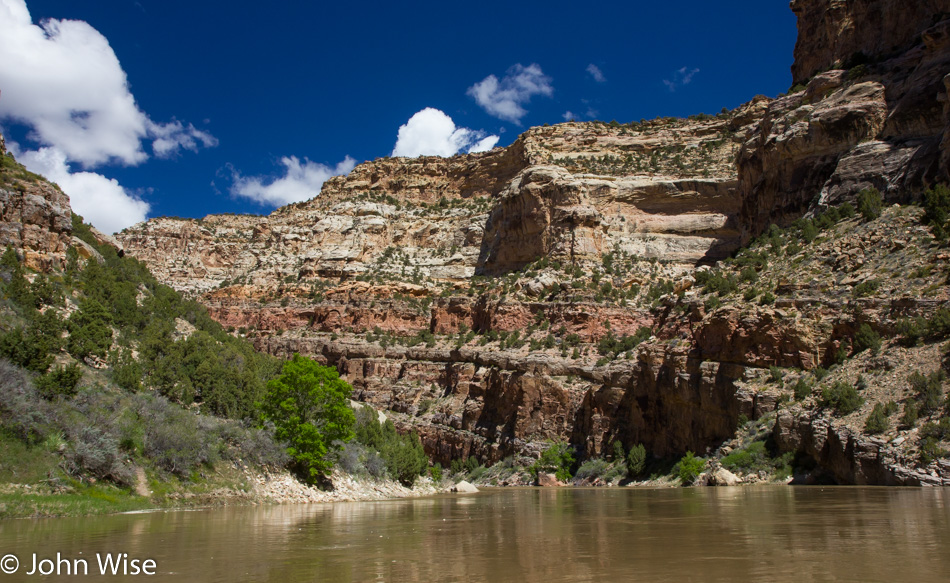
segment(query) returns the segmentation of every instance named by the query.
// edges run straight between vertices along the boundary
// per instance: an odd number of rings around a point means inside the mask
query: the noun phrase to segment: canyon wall
[[[535,455],[548,439],[568,439],[584,457],[608,453],[614,439],[628,447],[641,442],[656,456],[712,452],[735,434],[741,419],[774,415],[777,447],[811,457],[841,483],[942,483],[950,470],[911,471],[901,449],[863,438],[857,416],[840,421],[814,414],[817,398],[788,414],[786,389],[768,384],[770,366],[804,375],[853,349],[853,336],[862,322],[891,335],[899,318],[930,316],[946,299],[946,286],[935,279],[904,287],[883,287],[877,298],[852,298],[854,287],[875,279],[872,264],[904,284],[907,265],[925,265],[911,250],[925,247],[934,266],[949,259],[928,246],[926,229],[900,214],[853,237],[855,218],[803,252],[789,243],[750,274],[739,265],[720,262],[774,223],[782,225],[854,199],[863,188],[876,187],[890,203],[919,200],[925,187],[947,180],[950,38],[943,2],[919,2],[910,8],[888,1],[796,0],[799,29],[792,93],[772,100],[759,97],[731,112],[619,124],[571,123],[529,129],[507,148],[452,157],[386,158],[360,164],[347,176],[329,180],[317,198],[278,209],[268,216],[213,215],[199,220],[160,218],[129,228],[117,236],[128,252],[146,262],[159,279],[205,303],[218,321],[275,355],[306,354],[337,367],[354,386],[354,397],[387,411],[401,429],[418,430],[428,453],[441,462],[473,456],[490,463],[512,455]],[[742,279],[740,291],[712,294],[697,282],[712,264]]]
[[[950,70],[950,2],[944,0],[901,2],[890,0],[795,0],[791,5],[798,18],[799,33],[792,70],[795,85],[791,94],[773,101],[737,158],[741,203],[740,219],[747,237],[758,234],[771,223],[786,224],[808,210],[854,200],[861,190],[874,187],[893,203],[920,200],[924,188],[950,180],[947,130],[949,123],[946,78]]]

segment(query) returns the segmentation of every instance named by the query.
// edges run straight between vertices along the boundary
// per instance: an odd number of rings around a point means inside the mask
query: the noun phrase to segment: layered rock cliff
[[[6,152],[2,136],[0,136],[0,214],[0,247],[9,246],[20,252],[26,265],[33,269],[47,271],[54,265],[60,266],[65,258],[66,249],[71,245],[72,220],[68,197],[56,186],[27,171]]]
[[[792,76],[803,85],[775,100],[759,98],[728,114],[625,124],[573,123],[530,129],[507,148],[449,158],[379,159],[327,182],[318,198],[279,209],[267,217],[215,215],[199,220],[153,219],[118,235],[129,252],[145,261],[159,278],[207,304],[215,318],[273,354],[306,353],[336,366],[354,386],[354,397],[387,410],[401,428],[418,430],[429,453],[442,462],[474,455],[486,463],[537,451],[546,439],[567,438],[585,456],[602,455],[613,441],[644,444],[655,456],[713,452],[733,436],[743,417],[772,419],[775,447],[807,457],[835,481],[851,483],[947,483],[950,471],[941,461],[917,467],[918,428],[893,429],[883,438],[865,436],[861,424],[876,401],[910,402],[916,397],[899,377],[908,371],[855,348],[855,336],[863,323],[885,336],[894,335],[899,320],[931,316],[949,297],[939,271],[950,256],[931,240],[918,211],[892,209],[877,222],[827,220],[818,239],[800,225],[794,236],[774,231],[735,260],[721,261],[773,224],[785,225],[855,199],[859,191],[874,186],[891,202],[920,201],[924,188],[947,179],[947,94],[943,74],[949,70],[942,2],[923,2],[904,12],[897,2],[800,0],[793,3],[801,31]],[[831,415],[819,394],[833,382],[854,383],[863,370],[881,385],[859,410],[841,418]],[[817,384],[813,394],[789,407],[791,385],[770,383],[770,366]],[[908,349],[899,356],[940,368],[931,345]],[[846,359],[824,382],[808,372],[837,363]],[[907,265],[929,268],[919,281],[907,280]],[[890,18],[896,27],[871,40],[864,38]],[[855,293],[863,283],[877,292]]]
[[[917,200],[926,187],[950,179],[946,75],[950,72],[950,1],[938,0],[906,3],[893,0],[795,0],[791,5],[798,18],[799,33],[792,70],[795,85],[790,95],[773,101],[739,154],[738,165],[742,209],[739,218],[749,235],[758,234],[772,222],[787,224],[808,210],[854,200],[858,192],[869,187],[878,188],[891,203]]]

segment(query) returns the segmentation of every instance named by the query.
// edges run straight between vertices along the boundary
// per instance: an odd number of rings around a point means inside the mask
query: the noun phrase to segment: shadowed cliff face
[[[797,86],[794,93],[771,103],[749,141],[744,143],[738,159],[739,188],[742,208],[739,219],[747,236],[758,234],[772,222],[785,224],[816,207],[854,200],[860,190],[874,186],[891,202],[917,201],[925,187],[948,180],[947,126],[948,122],[946,76],[950,68],[950,1],[903,2],[886,0],[795,0],[791,5],[798,17],[799,34],[792,71]]]
[[[891,202],[917,200],[925,186],[947,179],[949,103],[944,75],[950,71],[950,21],[943,19],[943,2],[919,2],[906,12],[898,2],[799,0],[792,4],[801,26],[793,77],[805,86],[774,100],[759,97],[729,114],[628,124],[572,123],[530,129],[508,148],[449,158],[379,159],[327,182],[320,196],[261,217],[214,215],[201,220],[153,219],[118,235],[128,252],[146,262],[159,279],[205,302],[215,318],[277,356],[305,353],[337,367],[354,386],[354,396],[387,411],[401,429],[417,429],[429,454],[443,463],[472,455],[490,463],[511,455],[536,454],[546,439],[568,438],[583,456],[602,455],[616,439],[627,447],[640,443],[657,456],[712,452],[735,434],[740,417],[774,416],[778,446],[810,456],[843,483],[941,483],[950,470],[908,471],[907,445],[889,451],[860,432],[871,405],[845,419],[830,419],[814,394],[788,409],[789,386],[770,384],[767,367],[782,367],[801,377],[851,351],[860,323],[893,335],[899,318],[929,317],[949,296],[935,269],[910,284],[905,270],[950,260],[931,244],[919,218],[896,210],[870,227],[850,218],[815,240],[777,237],[759,245],[747,264],[718,262],[773,223],[786,225],[803,215],[853,200],[861,189],[874,186]],[[848,383],[879,364],[865,354],[834,374]],[[854,296],[856,286],[880,279],[888,282],[874,298]],[[891,399],[909,398],[882,374]],[[706,280],[710,263],[733,279]]]
[[[905,52],[918,43],[920,34],[950,15],[950,0],[917,0],[910,2],[899,0],[794,0],[789,4],[797,17],[799,34],[794,53],[795,61],[792,67],[792,75],[795,83],[805,83],[818,72],[859,64],[863,61],[884,59]]]

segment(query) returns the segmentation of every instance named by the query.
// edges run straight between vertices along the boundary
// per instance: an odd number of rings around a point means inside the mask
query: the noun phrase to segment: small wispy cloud
[[[601,69],[594,64],[589,64],[586,69],[586,70],[592,77],[597,83],[603,83],[607,81]]]
[[[664,85],[668,88],[670,92],[675,92],[677,88],[690,84],[690,83],[695,75],[701,71],[697,68],[690,68],[685,66],[675,71],[671,79],[667,79],[663,80]]]
[[[577,119],[577,115],[571,111],[569,110],[562,114],[563,119],[566,121],[574,121]]]
[[[475,99],[476,103],[492,116],[520,125],[523,117],[528,113],[524,107],[534,95],[552,96],[553,92],[551,78],[545,75],[539,65],[533,64],[526,67],[517,64],[509,68],[504,78],[500,80],[494,75],[490,75],[468,89],[467,94]]]

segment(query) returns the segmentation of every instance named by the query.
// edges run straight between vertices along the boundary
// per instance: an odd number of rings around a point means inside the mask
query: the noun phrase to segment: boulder
[[[457,493],[478,493],[479,491],[475,486],[468,482],[463,480],[459,482],[452,487],[451,491]]]

